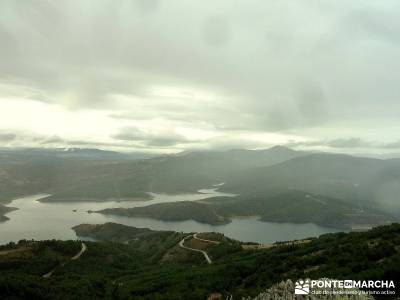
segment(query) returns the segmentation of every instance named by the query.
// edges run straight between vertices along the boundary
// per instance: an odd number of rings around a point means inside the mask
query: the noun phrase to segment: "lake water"
[[[21,239],[34,239],[38,240],[49,239],[77,239],[75,232],[70,228],[76,225],[84,223],[95,224],[101,224],[107,222],[113,222],[138,227],[145,227],[157,230],[168,230],[188,232],[207,232],[212,231],[219,232],[238,240],[265,243],[298,239],[309,237],[315,237],[325,233],[338,231],[337,230],[309,223],[305,224],[262,222],[255,217],[234,219],[230,224],[214,226],[191,221],[166,222],[148,218],[131,218],[120,216],[105,215],[94,213],[88,214],[87,210],[98,210],[116,207],[136,207],[159,203],[182,201],[193,201],[218,196],[233,196],[235,195],[218,192],[216,188],[199,190],[199,194],[191,194],[169,195],[152,193],[153,199],[149,201],[134,201],[118,202],[113,201],[103,202],[82,202],[44,203],[36,201],[46,195],[34,195],[13,200],[9,206],[20,208],[7,214],[10,220],[0,224],[0,245],[12,241],[16,242]]]

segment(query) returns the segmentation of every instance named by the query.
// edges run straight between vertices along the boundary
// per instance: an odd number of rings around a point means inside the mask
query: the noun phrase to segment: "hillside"
[[[179,242],[185,238],[185,246],[206,250],[212,259],[217,259],[227,252],[231,253],[240,249],[240,242],[230,239],[219,233],[205,233],[201,234],[201,238],[208,238],[217,241],[216,243],[208,243],[193,237],[191,233],[184,233],[180,232],[151,230],[147,228],[137,228],[114,223],[106,223],[99,225],[81,224],[72,228],[79,237],[94,239],[98,241],[110,241],[128,244],[133,248],[147,254],[146,261],[162,263],[170,263],[174,262],[185,263],[193,263],[204,264],[205,262],[202,256],[198,253],[186,250],[179,246]]]
[[[183,202],[164,203],[156,204],[143,207],[129,208],[116,208],[106,209],[96,212],[104,214],[119,215],[131,217],[148,217],[166,221],[174,221],[193,220],[202,223],[215,225],[222,224],[230,221],[223,216],[218,214],[213,206],[198,202],[182,201]]]
[[[220,294],[224,299],[231,294],[236,299],[243,297],[254,297],[282,281],[304,278],[318,279],[323,277],[354,280],[395,279],[400,277],[400,224],[392,224],[361,233],[343,233],[325,234],[306,243],[289,243],[277,244],[267,249],[255,250],[242,250],[236,247],[234,242],[211,233],[198,235],[204,239],[214,239],[223,242],[221,247],[217,244],[213,254],[211,248],[206,248],[214,258],[213,264],[207,264],[198,256],[185,249],[175,250],[171,233],[165,238],[133,240],[127,243],[103,242],[86,242],[87,250],[78,260],[70,261],[56,270],[52,277],[44,279],[42,275],[54,266],[66,260],[80,249],[79,241],[57,241],[29,242],[25,241],[0,247],[0,293],[4,299],[26,298],[33,299],[86,299],[90,298],[109,299],[205,299],[212,294]],[[81,229],[98,236],[101,231],[107,236],[132,237],[130,231],[135,236],[149,231],[118,225],[106,224],[92,227],[81,226]],[[208,247],[188,242],[184,245],[195,247]],[[189,255],[183,262],[178,259],[185,253]],[[154,248],[155,242],[160,246]]]
[[[267,193],[253,194],[249,196],[225,197],[216,197],[194,202],[180,202],[149,205],[145,207],[127,208],[114,208],[98,211],[98,213],[134,217],[148,217],[166,221],[194,220],[203,223],[215,225],[230,222],[231,218],[247,216],[260,216],[262,221],[277,222],[308,223],[313,223],[326,226],[349,229],[361,227],[368,228],[393,222],[396,218],[377,210],[369,209],[361,209],[355,205],[339,199],[313,194],[297,190],[274,190]]]
[[[11,211],[16,210],[16,208],[4,206],[5,205],[0,204],[0,222],[8,220],[8,217],[5,216],[5,214]]]
[[[361,208],[371,207],[386,211],[388,213],[399,213],[400,207],[397,198],[400,187],[398,183],[400,179],[400,164],[384,160],[323,153],[319,153],[296,158],[272,166],[249,169],[239,174],[234,174],[229,177],[222,189],[231,192],[249,196],[255,193],[267,192],[272,189],[296,189],[340,199],[354,204]]]
[[[30,194],[45,193],[51,194],[40,201],[54,202],[63,201],[105,201],[114,200],[131,201],[152,199],[148,192],[171,193],[193,192],[220,182],[225,182],[221,190],[240,194],[234,199],[211,199],[201,204],[185,203],[162,204],[128,210],[120,209],[106,210],[101,212],[134,216],[143,216],[166,220],[186,220],[190,219],[209,224],[219,224],[229,222],[230,217],[260,215],[264,221],[290,222],[311,222],[323,225],[347,228],[355,226],[369,227],[393,221],[400,216],[397,196],[399,192],[400,164],[395,160],[383,160],[332,154],[298,152],[284,147],[275,147],[267,150],[242,150],[195,152],[140,160],[114,159],[97,159],[95,155],[88,159],[85,151],[71,151],[77,155],[83,152],[79,159],[75,157],[58,157],[59,151],[37,154],[34,150],[28,153],[4,153],[0,158],[0,202],[7,203],[13,198]],[[115,157],[114,153],[101,155]],[[89,153],[98,153],[92,149]]]
[[[282,146],[275,146],[269,149],[257,150],[234,149],[223,151],[189,152],[182,155],[178,155],[181,157],[184,156],[188,158],[196,158],[201,157],[211,159],[226,159],[239,166],[243,168],[264,167],[269,166],[283,162],[297,157],[301,157],[310,154],[309,152],[301,151],[296,151],[286,147]]]
[[[126,155],[93,149],[68,151],[52,150],[30,150],[0,151],[0,202],[7,203],[16,197],[40,193],[46,193],[52,195],[41,201],[104,201],[108,199],[136,200],[149,198],[147,192],[181,193],[188,192],[195,192],[200,189],[225,180],[229,174],[236,173],[255,166],[266,166],[305,154],[282,147],[276,147],[271,149],[254,151],[248,150],[236,150],[216,152],[193,152],[182,155],[165,156],[147,159],[127,159]]]
[[[219,224],[229,222],[231,217],[260,215],[263,221],[290,222],[311,222],[323,225],[345,228],[350,228],[354,226],[369,227],[393,221],[400,217],[400,209],[397,197],[399,192],[400,164],[395,160],[383,160],[342,155],[317,153],[312,154],[296,151],[283,147],[274,147],[266,150],[240,150],[195,152],[138,160],[116,159],[113,153],[102,154],[103,158],[111,155],[112,159],[96,159],[97,152],[93,150],[88,151],[92,156],[88,158],[85,150],[71,151],[77,155],[82,154],[78,157],[59,157],[59,151],[19,153],[7,152],[0,156],[0,202],[7,203],[15,197],[40,193],[46,193],[51,195],[40,200],[49,202],[78,201],[107,201],[112,200],[131,201],[152,199],[148,192],[169,193],[190,193],[217,183],[226,182],[220,189],[240,195],[234,199],[217,198],[200,203],[168,203],[127,210],[121,209],[109,209],[101,212],[134,216],[143,216],[166,220],[186,220],[190,219],[209,224]]]

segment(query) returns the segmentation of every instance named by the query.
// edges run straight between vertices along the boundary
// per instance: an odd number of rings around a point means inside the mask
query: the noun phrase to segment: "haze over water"
[[[35,201],[45,195],[34,195],[16,199],[10,205],[19,209],[6,214],[11,219],[0,224],[0,245],[12,241],[16,242],[21,239],[34,239],[38,240],[51,239],[77,239],[75,232],[70,228],[83,223],[102,224],[106,222],[113,222],[138,227],[145,227],[156,230],[168,230],[188,232],[208,232],[213,231],[223,233],[232,238],[243,241],[266,243],[318,236],[325,233],[339,231],[332,228],[324,227],[309,223],[305,224],[260,222],[257,217],[233,219],[231,223],[217,226],[205,224],[194,221],[162,221],[149,218],[133,218],[121,216],[106,215],[86,212],[90,210],[96,211],[107,208],[120,207],[136,207],[159,203],[182,201],[193,201],[218,196],[232,196],[234,195],[219,192],[214,189],[202,189],[199,194],[184,194],[178,195],[152,194],[154,198],[150,201],[122,202],[109,201],[105,202],[74,202],[50,203]]]

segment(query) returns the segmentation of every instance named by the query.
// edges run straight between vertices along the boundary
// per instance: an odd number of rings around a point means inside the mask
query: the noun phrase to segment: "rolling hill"
[[[0,247],[0,293],[4,299],[154,299],[184,299],[203,300],[212,295],[220,294],[222,300],[232,295],[234,300],[244,297],[253,297],[283,281],[291,280],[293,282],[300,278],[308,278],[313,279],[326,278],[361,280],[394,280],[400,277],[400,224],[379,227],[367,232],[357,233],[340,233],[326,234],[306,242],[296,241],[289,243],[276,244],[268,248],[256,250],[246,250],[239,247],[241,243],[209,234],[202,234],[201,238],[216,239],[220,244],[204,248],[214,257],[213,264],[206,264],[201,256],[192,251],[180,248],[175,244],[183,234],[170,232],[154,232],[147,230],[108,223],[89,227],[83,225],[76,227],[93,237],[113,240],[115,235],[122,243],[111,241],[85,242],[88,250],[77,260],[70,259],[80,248],[80,241],[22,241]],[[42,278],[42,275],[63,262],[63,267],[58,267],[50,278]],[[204,245],[191,243],[187,243],[192,247],[204,247]],[[289,291],[293,296],[293,285]]]
[[[228,175],[256,166],[266,166],[292,158],[304,155],[304,152],[298,152],[282,147],[275,147],[270,149],[257,151],[245,150],[236,150],[217,152],[193,152],[182,155],[172,155],[140,160],[126,159],[126,155],[98,151],[102,154],[94,150],[78,150],[66,155],[71,151],[30,150],[10,151],[0,152],[0,202],[5,203],[16,197],[36,193],[47,193],[52,195],[44,201],[102,201],[112,198],[147,198],[146,192],[162,192],[171,193],[194,192],[218,182],[223,182]]]
[[[233,174],[226,182],[222,189],[231,192],[250,196],[256,193],[267,193],[271,190],[278,189],[296,189],[340,199],[356,205],[362,210],[368,207],[381,210],[396,215],[400,215],[400,203],[397,196],[400,191],[400,164],[396,162],[377,159],[353,157],[354,156],[319,153],[296,158],[272,166],[249,169],[239,174]]]
[[[175,221],[192,220],[213,225],[228,223],[233,217],[254,216],[259,216],[262,221],[275,222],[308,223],[314,223],[319,225],[345,229],[368,228],[393,222],[396,218],[377,210],[371,209],[362,209],[351,203],[341,200],[297,190],[276,190],[263,194],[247,196],[209,198],[201,201],[189,202],[161,203],[143,207],[129,208],[111,208],[98,211],[98,213],[131,217],[147,217],[167,221]]]
[[[266,150],[238,150],[195,152],[138,160],[119,158],[113,153],[104,154],[103,158],[87,157],[87,151],[80,150],[71,157],[59,157],[58,151],[38,155],[34,150],[29,154],[8,152],[2,156],[0,150],[0,202],[7,203],[15,197],[38,193],[46,193],[51,195],[40,200],[50,202],[67,201],[145,200],[152,198],[147,192],[172,193],[195,192],[199,189],[211,186],[216,183],[226,182],[220,189],[240,195],[235,199],[219,199],[214,203],[207,201],[208,205],[191,203],[165,204],[125,211],[120,209],[117,213],[135,216],[146,216],[170,220],[192,219],[211,224],[228,222],[231,217],[245,215],[260,215],[264,221],[311,222],[348,228],[354,225],[369,224],[377,225],[392,221],[394,217],[400,217],[400,203],[397,196],[400,192],[400,164],[398,160],[385,160],[324,153],[309,153],[296,151],[283,147],[274,147]],[[79,158],[74,156],[84,151]]]

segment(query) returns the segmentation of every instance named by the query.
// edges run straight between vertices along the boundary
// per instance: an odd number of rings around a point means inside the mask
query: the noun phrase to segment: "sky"
[[[245,0],[192,1],[180,0],[56,0],[1,0],[0,5],[0,147],[76,147],[162,153],[173,153],[187,150],[244,148],[261,149],[280,144],[295,148],[351,153],[400,152],[400,72],[400,2],[396,0],[328,0],[285,1]]]

